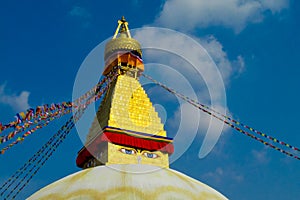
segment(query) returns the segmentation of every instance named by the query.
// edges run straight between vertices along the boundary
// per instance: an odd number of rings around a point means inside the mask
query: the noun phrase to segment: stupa
[[[174,151],[172,139],[168,137],[163,125],[148,96],[139,81],[139,77],[144,70],[141,46],[139,42],[131,37],[127,22],[123,16],[118,22],[118,26],[112,39],[106,44],[104,57],[105,63],[104,76],[118,75],[111,85],[100,105],[95,118],[87,135],[85,145],[79,152],[76,161],[77,166],[83,170],[61,179],[41,189],[28,198],[29,200],[70,199],[74,200],[81,199],[87,200],[91,199],[118,199],[133,200],[146,199],[153,200],[178,199],[182,200],[197,199],[207,199],[220,200],[228,199],[212,188],[190,177],[169,168],[169,157]]]

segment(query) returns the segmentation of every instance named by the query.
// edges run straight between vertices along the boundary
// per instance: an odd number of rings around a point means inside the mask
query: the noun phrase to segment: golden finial
[[[106,44],[105,53],[105,59],[114,52],[119,51],[117,50],[137,51],[141,58],[142,53],[140,44],[139,43],[139,42],[132,38],[128,27],[128,23],[123,15],[119,21],[118,19],[118,25],[113,37],[111,41],[110,41]]]
[[[126,22],[126,20],[124,16],[122,16],[121,20],[122,22]]]
[[[128,22],[126,20],[124,16],[122,16],[121,20],[118,20],[118,26],[113,37],[114,40],[117,36],[119,32],[122,33],[126,33],[126,37],[131,38],[131,34],[130,34],[128,26]],[[121,27],[121,31],[120,29]]]

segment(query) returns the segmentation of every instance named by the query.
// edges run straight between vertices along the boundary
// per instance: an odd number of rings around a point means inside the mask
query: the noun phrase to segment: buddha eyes
[[[145,152],[142,154],[148,158],[157,158],[158,156],[158,155],[154,153]]]
[[[136,151],[132,149],[127,149],[123,148],[119,150],[121,151],[121,152],[125,154],[132,155],[136,153]]]
[[[137,154],[137,151],[134,149],[121,148],[120,151],[121,152],[128,155],[133,155]],[[157,155],[157,154],[149,152],[143,152],[143,151],[141,152],[138,150],[139,153],[142,153],[142,155],[148,158],[154,159],[160,156]]]

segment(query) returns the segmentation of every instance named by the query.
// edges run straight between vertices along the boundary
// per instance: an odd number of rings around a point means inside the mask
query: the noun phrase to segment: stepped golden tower
[[[94,167],[98,165],[121,164],[150,164],[162,167],[168,167],[168,155],[173,152],[172,139],[166,137],[166,133],[160,119],[151,102],[138,80],[139,76],[144,70],[141,47],[138,41],[132,38],[129,31],[127,22],[123,17],[118,23],[118,27],[111,41],[106,44],[105,53],[105,68],[103,74],[105,77],[115,71],[118,73],[118,77],[113,83],[100,106],[94,121],[87,136],[85,147],[79,152],[77,160],[77,165],[83,168]]]
[[[168,137],[163,125],[149,98],[140,83],[139,78],[144,69],[141,46],[139,42],[132,38],[128,27],[128,23],[123,16],[118,22],[118,26],[112,39],[106,44],[104,57],[105,63],[104,76],[110,76],[117,73],[117,78],[113,81],[100,105],[95,118],[87,135],[85,145],[78,153],[76,165],[84,170],[68,176],[49,185],[33,194],[29,199],[106,199],[123,199],[127,200],[140,199],[158,200],[173,199],[226,199],[223,195],[206,185],[181,173],[169,168],[169,157],[174,151],[172,139]]]

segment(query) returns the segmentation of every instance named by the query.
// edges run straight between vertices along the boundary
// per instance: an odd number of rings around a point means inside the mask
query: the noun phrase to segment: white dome
[[[53,183],[38,191],[28,198],[30,200],[69,199],[75,200],[82,199],[86,200],[103,199],[111,199],[138,200],[143,199],[160,200],[173,199],[183,200],[195,199],[199,200],[203,199],[216,200],[228,199],[218,192],[206,185],[177,171],[170,169],[147,165],[110,165],[108,166],[100,166],[93,168],[86,169],[68,176]]]

